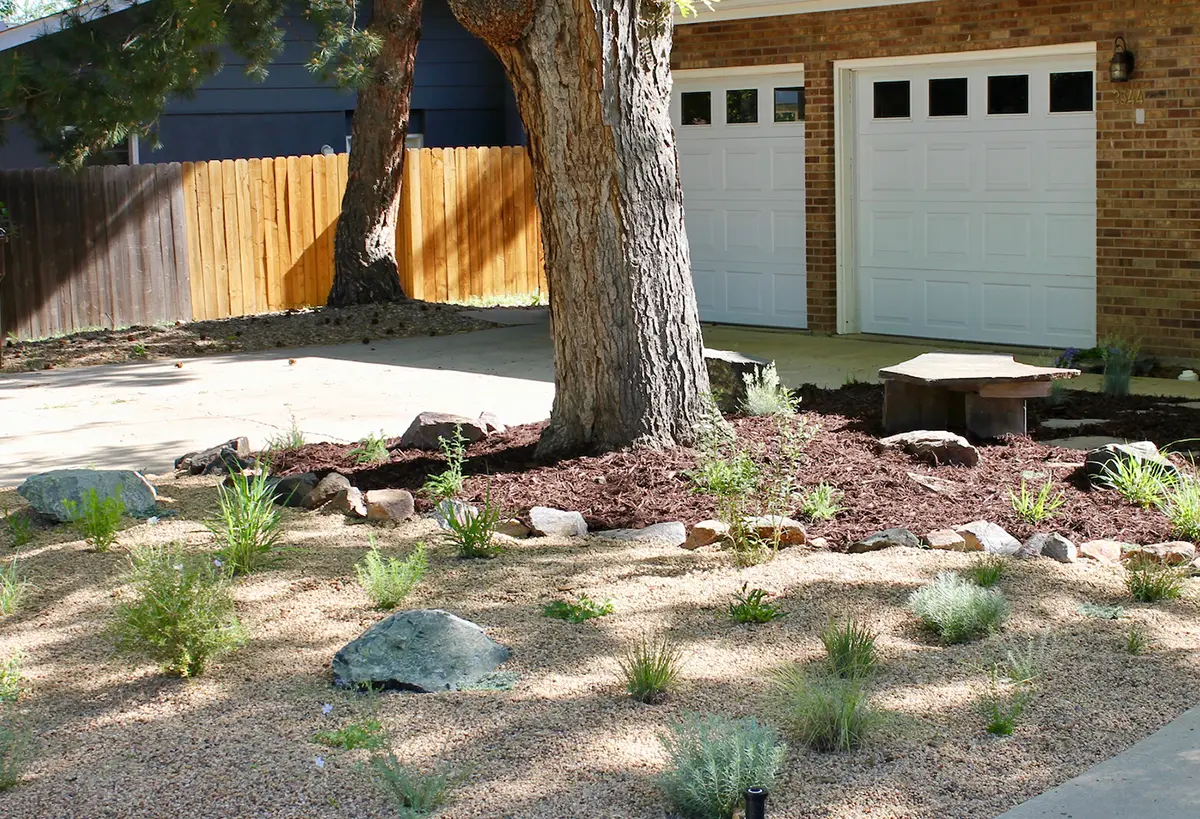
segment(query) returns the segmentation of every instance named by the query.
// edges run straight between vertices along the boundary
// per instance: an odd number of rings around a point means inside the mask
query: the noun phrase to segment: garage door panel
[[[970,260],[972,253],[972,220],[968,214],[959,212],[928,212],[924,214],[926,258],[930,265],[960,267]]]
[[[983,149],[984,181],[984,192],[1003,191],[1018,191],[1027,192],[1033,190],[1033,148],[1028,144],[1001,143],[985,145]]]
[[[701,312],[708,311],[723,311],[724,307],[723,300],[719,300],[720,291],[719,282],[721,278],[715,270],[699,267],[693,264],[692,272],[698,307]]]
[[[706,209],[690,209],[685,211],[685,229],[690,246],[699,251],[702,256],[709,255],[716,250],[715,239],[716,241],[715,220],[717,215],[714,211]]]
[[[933,279],[923,282],[925,320],[928,325],[956,332],[967,332],[971,326],[972,284],[968,281],[939,280]]]
[[[1090,287],[1073,287],[1067,284],[1058,285],[1047,285],[1044,289],[1044,300],[1047,316],[1047,327],[1049,331],[1066,339],[1083,334],[1095,334],[1095,310],[1092,304],[1092,292]]]
[[[990,282],[982,284],[982,325],[985,329],[1006,332],[1027,332],[1032,329],[1031,313],[1032,309],[1032,286],[1027,283],[1002,283]]]
[[[773,210],[771,214],[772,234],[772,247],[776,261],[796,263],[803,263],[805,258],[807,229],[805,215],[802,210]]]
[[[972,191],[972,165],[971,146],[965,143],[935,143],[926,146],[925,159],[926,190],[968,192]]]
[[[762,252],[764,212],[757,210],[741,210],[732,208],[724,211],[725,217],[725,251],[742,258],[757,256]]]

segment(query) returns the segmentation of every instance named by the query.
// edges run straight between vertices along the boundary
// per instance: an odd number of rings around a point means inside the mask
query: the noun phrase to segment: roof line
[[[9,28],[0,31],[0,51],[8,50],[28,43],[42,36],[56,33],[67,27],[73,18],[79,18],[86,22],[90,22],[144,3],[150,0],[91,0],[60,13]]]

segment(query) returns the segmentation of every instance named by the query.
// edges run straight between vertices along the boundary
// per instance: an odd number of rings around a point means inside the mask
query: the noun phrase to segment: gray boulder
[[[427,609],[398,612],[377,623],[336,653],[332,665],[335,683],[341,686],[358,686],[369,685],[419,692],[458,690],[479,683],[510,657],[509,649],[488,637],[480,626],[442,610]]]
[[[451,414],[432,412],[422,412],[416,416],[402,437],[400,443],[400,448],[437,451],[441,448],[440,440],[444,438],[449,441],[454,439],[456,426],[459,430],[468,444],[481,440],[488,435],[487,419],[474,419]]]
[[[588,531],[586,523],[580,512],[574,511],[565,511],[547,507],[536,506],[530,510],[531,527],[535,535],[542,536],[574,537],[586,535]]]
[[[186,472],[191,475],[206,474],[228,474],[253,466],[249,441],[247,437],[238,437],[201,451],[191,452],[177,458],[174,464],[176,470]]]
[[[432,515],[441,530],[449,530],[449,518],[452,512],[456,520],[461,521],[471,518],[478,514],[478,509],[462,501],[447,498],[440,501],[432,510]]]
[[[856,554],[877,551],[889,548],[903,547],[920,548],[921,543],[918,537],[906,528],[897,527],[874,533],[850,545],[847,550],[849,553]]]
[[[987,553],[1010,556],[1014,555],[1022,548],[1022,544],[999,525],[986,521],[979,520],[964,525],[952,527],[954,531],[958,533],[965,539],[966,551],[982,551]]]
[[[1074,563],[1079,555],[1076,545],[1068,539],[1058,534],[1037,533],[1031,536],[1014,555],[1019,558],[1045,557],[1064,563]]]
[[[126,512],[134,516],[144,517],[154,513],[157,495],[155,489],[140,473],[129,470],[65,469],[42,473],[26,479],[18,488],[18,493],[27,500],[36,512],[61,522],[68,522],[74,518],[68,507],[73,503],[81,509],[86,495],[93,489],[100,500],[118,496],[124,504]]]
[[[596,536],[615,540],[639,542],[653,541],[666,543],[672,546],[679,546],[687,540],[687,530],[682,522],[663,522],[639,529],[620,529],[595,532]]]
[[[979,463],[979,451],[963,437],[952,432],[932,430],[916,430],[901,433],[881,439],[878,445],[883,449],[900,449],[919,459],[935,463],[972,467]]]
[[[746,393],[746,376],[758,377],[762,369],[770,365],[771,361],[731,351],[718,350],[705,348],[703,353],[709,376],[711,390],[719,410],[726,415],[740,412]]]
[[[1154,443],[1147,441],[1121,444],[1115,443],[1104,445],[1088,451],[1084,465],[1085,474],[1093,487],[1110,488],[1109,472],[1117,470],[1119,462],[1133,460],[1149,464],[1161,471],[1163,477],[1176,480],[1179,476],[1179,470],[1161,454]]]

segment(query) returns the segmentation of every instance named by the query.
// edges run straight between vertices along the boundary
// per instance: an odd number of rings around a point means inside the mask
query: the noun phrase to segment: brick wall
[[[673,66],[682,69],[804,62],[807,99],[808,310],[812,330],[834,332],[836,319],[834,209],[833,60],[852,59],[1097,41],[1098,218],[1097,257],[1098,331],[1140,338],[1146,351],[1172,356],[1200,358],[1200,0],[1100,0],[1096,2],[1040,2],[1036,0],[952,1],[684,25],[676,27]],[[1113,38],[1122,34],[1137,59],[1132,82],[1116,85],[1107,78]],[[1118,92],[1143,92],[1145,101],[1134,104],[1118,100]],[[1134,125],[1134,107],[1146,109],[1146,124]]]

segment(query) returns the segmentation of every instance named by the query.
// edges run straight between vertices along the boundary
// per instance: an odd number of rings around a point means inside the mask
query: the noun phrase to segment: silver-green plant
[[[115,544],[117,532],[127,507],[121,497],[120,490],[113,496],[100,497],[95,488],[89,488],[83,495],[82,504],[69,499],[62,502],[71,520],[72,525],[89,546],[98,552],[106,552]]]
[[[1062,492],[1052,495],[1053,489],[1052,481],[1049,477],[1036,493],[1030,492],[1023,477],[1019,495],[1009,490],[1010,500],[1013,510],[1021,520],[1032,525],[1037,525],[1049,519],[1065,502]]]
[[[850,679],[862,679],[870,676],[874,671],[877,661],[876,641],[878,636],[868,627],[848,617],[843,623],[831,622],[820,634],[820,639],[827,652],[826,664],[830,673],[835,676]]]
[[[661,739],[671,762],[659,781],[663,793],[679,815],[688,819],[731,819],[742,804],[746,790],[752,787],[772,788],[786,760],[787,746],[774,730],[749,717],[735,720],[719,715],[689,715],[670,726]]]
[[[921,621],[924,626],[938,636],[943,643],[964,642],[995,631],[1009,614],[1009,606],[1000,590],[984,588],[954,573],[942,572],[930,583],[914,591],[908,599],[908,607]]]
[[[651,704],[661,701],[678,682],[683,655],[682,651],[668,636],[656,640],[644,635],[632,644],[618,662],[626,685],[626,689],[632,698],[640,702]]]
[[[19,722],[12,707],[8,706],[0,710],[0,791],[8,790],[19,784],[24,773],[32,759],[34,750],[32,732],[29,728]]]
[[[838,676],[822,671],[808,670],[796,664],[790,664],[774,673],[774,697],[788,733],[813,750],[826,752],[851,750],[862,745],[880,722],[880,715],[873,707],[862,679]]]
[[[1170,522],[1172,529],[1172,537],[1193,542],[1200,541],[1200,480],[1193,476],[1189,476],[1178,481],[1165,491],[1160,507]]]
[[[369,764],[370,772],[388,800],[395,808],[400,819],[419,819],[433,815],[448,802],[452,789],[465,778],[465,773],[443,766],[429,773],[401,763],[393,753],[371,757]]]
[[[832,519],[844,509],[840,503],[845,494],[827,482],[822,482],[816,486],[800,491],[799,500],[799,510],[802,517],[813,522],[827,521]]]
[[[379,464],[389,460],[389,452],[387,446],[387,439],[382,429],[378,435],[368,434],[346,453],[356,464]]]
[[[364,557],[355,567],[358,582],[379,609],[392,609],[397,607],[420,582],[428,568],[425,543],[418,542],[406,558],[385,557],[380,551],[372,533],[369,537],[370,548]]]
[[[226,571],[231,575],[248,574],[262,567],[274,558],[276,548],[283,535],[281,513],[275,503],[275,490],[264,471],[251,477],[239,472],[233,472],[229,477],[229,485],[218,486],[219,515],[206,523],[207,527],[220,541],[219,557]]]
[[[215,561],[184,554],[177,543],[158,547],[141,547],[133,552],[129,577],[130,596],[118,603],[114,613],[111,630],[118,649],[127,654],[150,657],[167,674],[189,678],[202,673],[211,662],[245,644],[245,632],[236,615],[227,574],[214,565]]]
[[[13,703],[19,700],[24,693],[26,689],[22,673],[25,655],[21,651],[17,651],[7,657],[0,659],[0,704]]]
[[[446,470],[436,475],[430,475],[420,490],[435,503],[445,499],[451,499],[462,493],[464,485],[463,467],[466,459],[467,440],[459,425],[455,425],[454,435],[449,438],[443,436],[439,438],[439,446],[446,464]]]
[[[28,588],[28,583],[24,577],[18,574],[18,561],[14,556],[0,571],[0,616],[12,614],[18,609]]]
[[[794,415],[799,402],[781,382],[774,362],[763,367],[756,373],[744,373],[745,394],[741,408],[744,413],[749,416]]]

